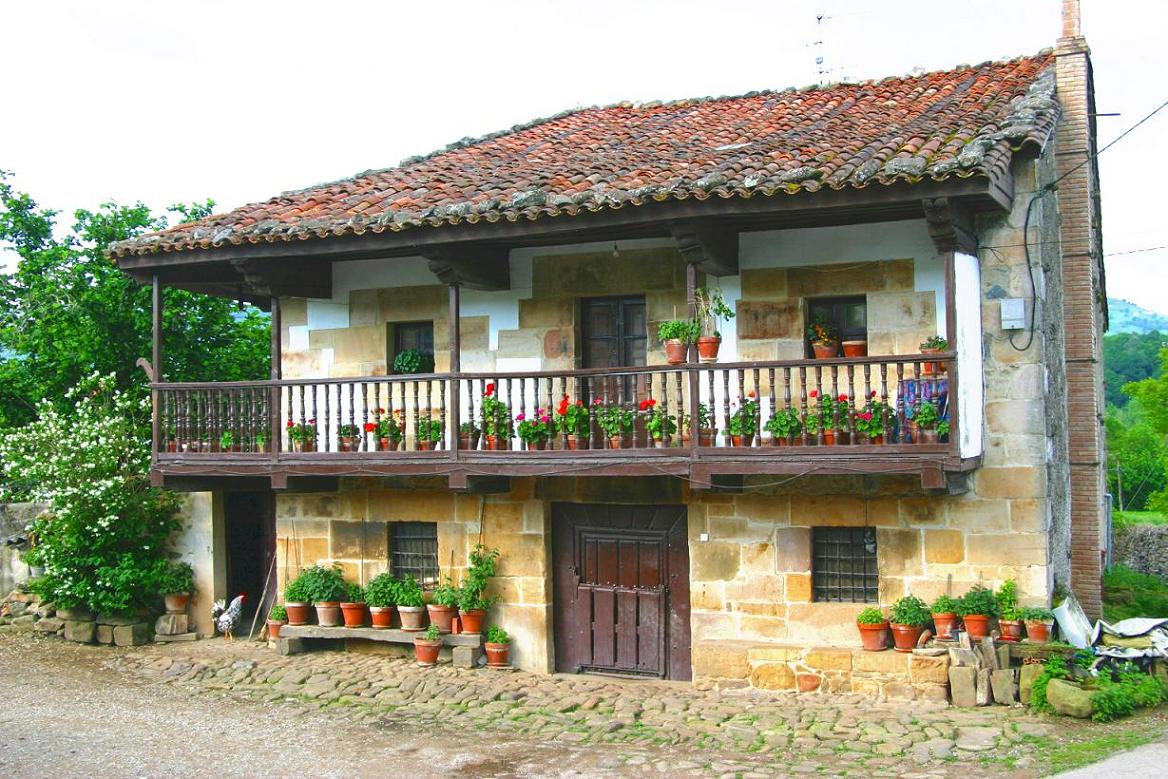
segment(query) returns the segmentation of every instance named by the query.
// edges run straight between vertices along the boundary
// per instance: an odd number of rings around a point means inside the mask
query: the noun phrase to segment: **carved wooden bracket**
[[[694,220],[692,221],[670,223],[670,229],[679,251],[687,262],[708,275],[717,276],[729,276],[738,274],[738,232],[711,221]]]
[[[504,290],[510,288],[509,260],[509,249],[505,246],[477,244],[469,245],[429,247],[422,250],[422,255],[428,260],[430,269],[443,283],[469,289],[490,290]]]
[[[136,360],[135,365],[144,371],[149,381],[152,382],[156,381],[154,369],[149,359],[143,357]]]
[[[968,254],[975,254],[977,246],[976,236],[973,225],[973,217],[965,207],[946,198],[923,199],[922,204],[929,234],[938,252],[943,254],[958,251]]]
[[[271,263],[252,260],[232,260],[231,265],[242,277],[242,291],[266,297],[289,297],[332,298],[332,280],[331,263],[319,260],[280,260]]]

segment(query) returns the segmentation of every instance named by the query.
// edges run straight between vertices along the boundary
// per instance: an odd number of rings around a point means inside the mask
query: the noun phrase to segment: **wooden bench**
[[[394,629],[327,627],[316,625],[293,626],[283,625],[280,630],[280,636],[276,641],[277,652],[285,656],[320,649],[345,649],[347,641],[362,640],[401,644],[413,647],[414,639],[421,633]],[[482,634],[443,634],[441,638],[444,647],[451,647],[453,664],[459,667],[476,668],[482,652]]]

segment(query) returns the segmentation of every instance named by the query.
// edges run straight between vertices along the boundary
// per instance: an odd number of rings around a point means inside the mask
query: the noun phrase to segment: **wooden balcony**
[[[464,489],[474,481],[516,476],[681,476],[698,488],[711,487],[719,478],[763,474],[917,474],[925,488],[945,488],[947,473],[966,471],[978,464],[959,457],[956,355],[941,354],[739,363],[692,364],[621,369],[509,373],[464,373],[223,383],[153,383],[155,403],[154,481],[178,484],[185,480],[270,479],[273,488],[289,487],[288,478],[395,475],[447,476],[451,488]],[[532,418],[542,409],[551,418],[564,397],[591,408],[588,424],[571,437],[559,430],[540,448],[520,441],[515,417]],[[764,429],[775,412],[792,408],[804,420],[826,396],[837,400],[844,394],[847,400],[833,404],[824,428],[778,440]],[[921,399],[934,401],[950,429],[947,439],[925,444],[914,423],[912,404]],[[857,430],[857,416],[870,398],[883,403],[886,432],[882,442],[868,441]],[[635,421],[624,435],[609,438],[598,423],[599,409],[630,411]],[[735,440],[726,432],[734,415],[750,417],[758,432]],[[666,422],[660,441],[649,435],[644,408],[651,405]],[[502,402],[508,410],[493,423],[483,404],[487,396]],[[437,439],[428,445],[423,434],[432,424]],[[478,431],[460,437],[463,425]],[[383,440],[372,428],[391,433]]]

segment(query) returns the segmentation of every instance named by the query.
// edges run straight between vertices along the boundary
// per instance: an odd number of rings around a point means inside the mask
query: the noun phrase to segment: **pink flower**
[[[540,417],[540,421],[545,424],[549,422],[550,422],[550,417],[546,415],[544,415]]]
[[[515,417],[516,421],[523,421],[525,418],[525,416],[522,412]]]

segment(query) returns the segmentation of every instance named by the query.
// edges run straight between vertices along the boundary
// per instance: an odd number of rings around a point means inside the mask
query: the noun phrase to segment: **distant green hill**
[[[1109,326],[1108,333],[1132,333],[1143,334],[1157,330],[1162,333],[1168,333],[1168,316],[1156,313],[1124,300],[1108,298]]]

